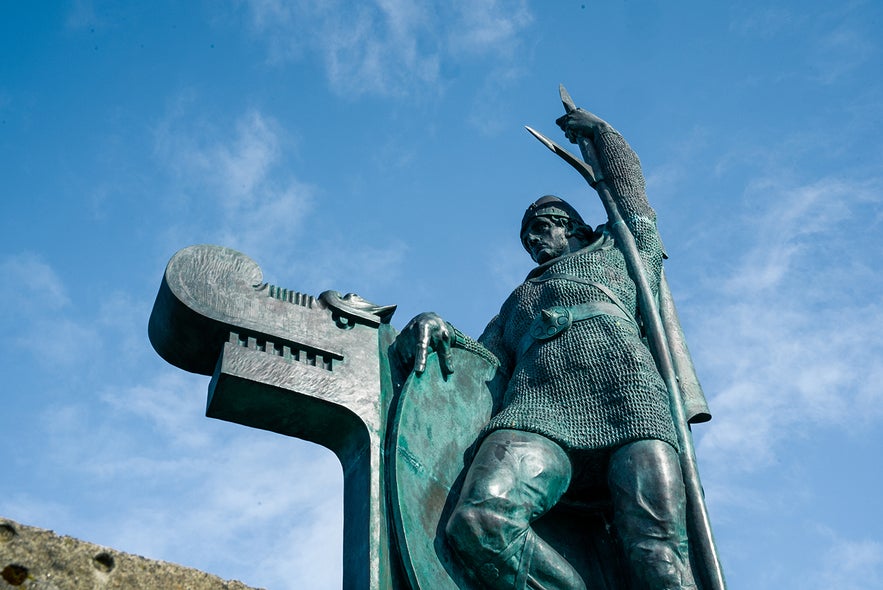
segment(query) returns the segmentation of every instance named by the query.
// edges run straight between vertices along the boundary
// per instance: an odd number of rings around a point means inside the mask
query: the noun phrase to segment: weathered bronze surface
[[[580,172],[599,193],[609,220],[593,232],[570,204],[550,195],[530,205],[522,220],[521,241],[538,266],[511,295],[476,343],[433,314],[422,314],[411,321],[395,344],[409,352],[397,354],[417,375],[426,374],[428,352],[435,351],[442,374],[456,376],[454,354],[458,346],[474,351],[486,348],[500,364],[495,380],[505,382],[501,403],[477,438],[477,449],[445,523],[443,533],[470,578],[489,588],[532,588],[579,589],[589,587],[636,588],[721,589],[725,587],[704,504],[688,423],[711,418],[693,370],[662,268],[664,253],[653,209],[647,204],[639,161],[620,135],[605,121],[576,107],[562,86],[561,95],[567,114],[557,121],[569,140],[580,145],[584,162],[531,128],[531,133]],[[607,495],[611,508],[598,511],[619,548],[619,559],[602,559],[601,571],[588,572],[540,527],[543,516],[566,503],[597,503]]]
[[[457,502],[467,467],[476,449],[479,435],[500,401],[505,383],[498,377],[496,364],[463,349],[455,348],[451,352],[456,370],[445,378],[432,352],[422,376],[410,375],[396,398],[389,441],[392,519],[404,571],[411,588],[447,590],[484,588],[455,558],[446,540],[444,529],[453,508]],[[610,499],[602,495],[577,502],[570,501],[557,506],[535,523],[535,527],[556,550],[570,560],[585,579],[597,580],[599,590],[621,588],[615,581],[624,577],[614,539],[607,529],[610,518]]]
[[[333,450],[342,462],[345,482],[344,587],[353,589],[590,588],[624,590],[648,587],[724,589],[696,469],[688,423],[710,420],[661,267],[663,253],[635,155],[606,122],[575,108],[562,88],[567,115],[557,122],[582,151],[585,163],[534,130],[529,131],[579,171],[601,195],[609,221],[594,231],[569,204],[554,197],[542,197],[525,213],[521,241],[538,265],[477,342],[432,313],[419,314],[399,335],[388,323],[396,306],[378,306],[357,296],[330,291],[314,297],[263,283],[259,266],[245,255],[219,246],[192,246],[177,253],[169,263],[149,323],[150,340],[161,357],[183,369],[211,376],[207,415],[316,442]],[[513,401],[533,383],[542,383],[550,405],[523,413]],[[631,382],[648,384],[645,393],[608,393]],[[659,514],[637,514],[646,503],[659,507]],[[583,260],[608,261],[603,274]],[[559,348],[568,362],[562,367],[551,353]],[[523,318],[511,310],[519,306],[531,312]],[[536,295],[536,304],[517,303]]]
[[[259,265],[243,254],[220,246],[200,245],[182,249],[169,262],[149,321],[149,336],[156,351],[171,364],[189,371],[211,376],[206,416],[267,430],[321,444],[335,452],[342,463],[344,476],[344,586],[355,590],[393,587],[385,498],[382,445],[392,388],[385,354],[395,334],[388,323],[394,307],[373,305],[356,296],[327,291],[318,298],[264,283]]]

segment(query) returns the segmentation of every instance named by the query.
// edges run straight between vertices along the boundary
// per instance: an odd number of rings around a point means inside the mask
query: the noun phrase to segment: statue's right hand
[[[578,107],[556,120],[556,124],[564,131],[567,138],[571,143],[577,143],[577,140],[581,137],[589,139],[595,138],[601,133],[612,128],[608,123],[596,115]]]
[[[419,375],[425,371],[429,353],[434,350],[437,354],[442,373],[445,377],[453,372],[453,362],[451,348],[454,336],[448,324],[439,316],[433,312],[424,312],[413,318],[396,338],[395,347],[398,356],[403,365],[410,368]]]

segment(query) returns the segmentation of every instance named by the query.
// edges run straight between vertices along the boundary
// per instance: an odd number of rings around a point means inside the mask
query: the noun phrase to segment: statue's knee
[[[633,544],[626,548],[627,557],[632,566],[633,571],[639,576],[648,587],[653,588],[678,590],[695,588],[688,556],[665,542],[647,539]]]
[[[469,555],[480,542],[483,528],[481,512],[474,508],[458,508],[451,515],[447,523],[445,530],[448,543],[459,555]]]
[[[467,561],[484,562],[504,547],[497,547],[500,541],[502,519],[491,511],[473,506],[461,507],[455,509],[448,520],[445,530],[447,540],[449,544],[461,558]]]

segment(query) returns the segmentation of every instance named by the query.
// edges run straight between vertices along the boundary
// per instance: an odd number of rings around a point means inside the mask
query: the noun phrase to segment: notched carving
[[[279,300],[303,306],[311,309],[315,300],[313,296],[308,295],[264,282],[253,286],[256,291],[266,291],[268,297],[272,297]]]
[[[278,339],[270,340],[264,335],[255,335],[230,331],[229,342],[235,345],[280,357],[290,362],[297,362],[329,371],[333,371],[335,364],[341,362],[345,358],[341,354],[299,344],[289,340]]]

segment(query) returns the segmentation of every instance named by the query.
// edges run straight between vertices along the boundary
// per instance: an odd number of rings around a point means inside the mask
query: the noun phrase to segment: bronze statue
[[[639,160],[620,134],[601,118],[576,108],[556,121],[571,142],[589,143],[597,149],[600,167],[593,172],[606,178],[621,218],[592,229],[571,205],[555,196],[544,196],[529,206],[521,223],[520,242],[538,265],[506,301],[476,342],[433,313],[418,314],[406,327],[395,343],[398,353],[417,375],[426,370],[429,352],[436,352],[443,375],[454,372],[452,348],[487,349],[497,360],[506,385],[501,405],[485,428],[445,531],[447,540],[465,567],[489,588],[579,589],[587,586],[574,567],[534,531],[531,524],[562,500],[609,495],[613,508],[613,525],[635,587],[658,589],[697,589],[689,553],[685,487],[678,453],[684,451],[670,408],[669,391],[647,344],[646,319],[639,311],[639,290],[614,226],[624,222],[632,236],[647,285],[658,298],[664,254],[653,209],[648,204]]]
[[[695,466],[689,424],[710,418],[686,348],[662,268],[664,254],[637,157],[611,125],[575,107],[562,88],[567,115],[557,122],[580,147],[584,162],[534,130],[528,130],[580,172],[599,193],[609,221],[592,229],[572,206],[556,196],[544,196],[527,208],[521,224],[520,241],[538,265],[510,296],[477,342],[432,313],[419,314],[399,335],[389,322],[396,306],[374,304],[356,295],[327,291],[316,297],[264,282],[260,266],[244,254],[220,246],[200,245],[181,249],[168,263],[149,321],[149,337],[158,354],[178,368],[210,376],[207,416],[317,442],[336,452],[344,471],[344,589],[472,590],[477,587],[624,590],[672,588],[725,589]]]

